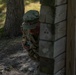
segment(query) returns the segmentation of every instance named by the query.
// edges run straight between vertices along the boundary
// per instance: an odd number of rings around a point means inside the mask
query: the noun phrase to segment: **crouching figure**
[[[39,47],[38,48],[39,38],[40,25],[39,20],[39,12],[35,10],[31,10],[27,12],[26,12],[23,17],[23,22],[21,27],[23,35],[22,38],[22,44],[23,48],[27,50],[29,55],[31,59],[38,61],[39,61],[38,49]]]

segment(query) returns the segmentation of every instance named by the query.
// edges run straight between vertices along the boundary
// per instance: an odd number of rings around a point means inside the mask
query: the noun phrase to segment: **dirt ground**
[[[38,69],[37,71],[38,67],[38,63],[30,59],[30,56],[29,58],[28,54],[26,50],[23,50],[21,43],[22,38],[20,37],[16,37],[18,38],[8,39],[1,39],[0,42],[0,75],[38,75]]]

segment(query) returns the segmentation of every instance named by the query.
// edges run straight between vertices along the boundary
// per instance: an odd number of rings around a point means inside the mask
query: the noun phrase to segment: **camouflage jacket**
[[[22,40],[22,44],[23,48],[27,50],[29,54],[29,56],[33,59],[38,60],[39,56],[38,55],[38,50],[39,46],[38,48],[39,38],[39,27],[38,26],[34,29],[32,29],[24,31],[22,28],[22,32],[23,33]]]

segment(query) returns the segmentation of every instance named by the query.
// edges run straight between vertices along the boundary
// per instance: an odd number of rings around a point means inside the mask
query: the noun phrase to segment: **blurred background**
[[[7,8],[8,5],[7,5],[10,0],[0,0],[0,36],[2,36],[3,29],[2,29],[5,25],[6,16]],[[39,0],[24,0],[24,13],[28,11],[29,10],[35,9],[36,10],[40,11],[40,5]],[[11,0],[11,1],[12,1],[13,0]]]

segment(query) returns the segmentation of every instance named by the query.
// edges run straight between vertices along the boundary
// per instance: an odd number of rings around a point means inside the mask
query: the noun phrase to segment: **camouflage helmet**
[[[30,10],[26,12],[23,17],[23,21],[28,22],[30,22],[35,21],[39,19],[39,12],[35,10]]]
[[[22,27],[24,30],[27,29],[34,29],[36,26],[37,21],[38,23],[39,17],[39,12],[35,10],[30,10],[26,12],[23,17],[23,22]],[[31,21],[32,23],[30,26]]]

